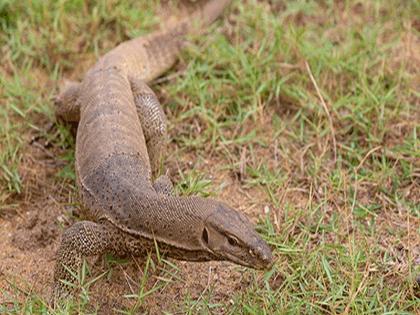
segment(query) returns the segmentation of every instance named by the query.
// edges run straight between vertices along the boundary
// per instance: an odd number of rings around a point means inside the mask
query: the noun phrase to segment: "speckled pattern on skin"
[[[79,122],[76,141],[76,175],[84,210],[91,221],[80,221],[65,231],[58,253],[55,270],[53,295],[56,300],[70,293],[70,288],[59,280],[74,281],[66,268],[76,271],[80,268],[83,257],[111,252],[117,255],[141,255],[150,250],[154,250],[156,241],[163,253],[177,259],[192,261],[227,260],[246,266],[259,269],[267,268],[272,262],[271,250],[255,231],[252,225],[245,216],[220,201],[196,197],[174,197],[172,186],[166,175],[152,182],[152,174],[156,174],[165,151],[166,135],[166,123],[164,113],[155,95],[146,84],[172,66],[182,45],[183,38],[195,22],[199,21],[203,27],[218,17],[229,2],[228,0],[212,0],[206,2],[191,16],[180,20],[177,25],[168,30],[158,32],[122,43],[104,56],[90,69],[81,83],[72,83],[57,99],[57,115],[61,118]]]

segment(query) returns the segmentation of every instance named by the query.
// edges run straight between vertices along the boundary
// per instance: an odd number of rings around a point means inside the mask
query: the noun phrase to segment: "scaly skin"
[[[57,99],[57,115],[66,120],[79,121],[76,142],[76,175],[85,214],[92,221],[81,221],[66,230],[58,252],[55,270],[53,296],[56,301],[71,292],[69,287],[59,280],[75,282],[68,270],[79,271],[83,257],[110,252],[119,255],[141,255],[155,248],[155,240],[161,251],[176,259],[192,261],[227,260],[252,268],[261,269],[268,267],[272,262],[271,250],[255,231],[252,225],[245,216],[220,201],[196,197],[177,197],[172,194],[172,185],[166,176],[159,177],[153,184],[151,174],[157,172],[165,148],[166,126],[164,114],[154,93],[146,84],[160,75],[172,66],[181,47],[183,38],[197,20],[203,27],[212,22],[229,2],[228,0],[212,0],[207,2],[191,16],[181,21],[169,30],[156,32],[149,35],[122,43],[104,56],[90,69],[81,83],[72,83]]]

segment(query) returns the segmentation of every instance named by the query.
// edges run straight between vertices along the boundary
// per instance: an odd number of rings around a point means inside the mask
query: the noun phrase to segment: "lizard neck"
[[[132,231],[136,232],[140,231],[149,235],[149,237],[154,238],[160,242],[165,244],[171,252],[176,252],[176,249],[183,254],[179,256],[185,256],[185,251],[195,252],[206,251],[201,238],[206,218],[212,213],[212,209],[208,205],[207,199],[196,197],[180,197],[168,196],[154,193],[152,194],[148,193],[139,198],[141,201],[137,206],[138,210],[136,218],[132,221],[133,227]]]

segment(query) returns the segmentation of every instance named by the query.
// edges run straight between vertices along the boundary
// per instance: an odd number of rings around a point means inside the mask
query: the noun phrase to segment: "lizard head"
[[[249,220],[242,214],[231,208],[225,204],[214,200],[214,210],[205,220],[202,232],[201,239],[202,245],[212,254],[223,260],[227,260],[248,267],[256,269],[268,269],[272,264],[272,255],[271,250],[264,240],[257,234]]]

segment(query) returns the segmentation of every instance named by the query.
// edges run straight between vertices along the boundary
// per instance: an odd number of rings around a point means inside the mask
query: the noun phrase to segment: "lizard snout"
[[[256,253],[259,261],[258,265],[259,269],[270,269],[274,263],[273,256],[271,250],[267,244],[263,241],[261,243],[255,250]]]

